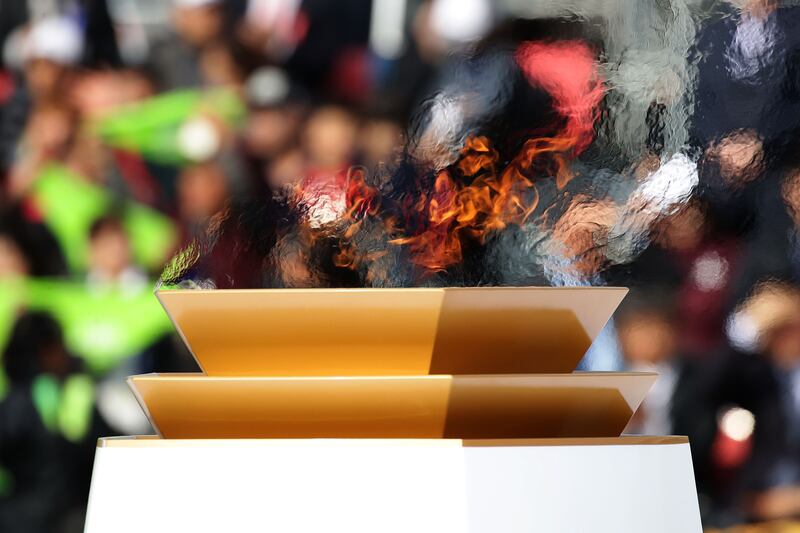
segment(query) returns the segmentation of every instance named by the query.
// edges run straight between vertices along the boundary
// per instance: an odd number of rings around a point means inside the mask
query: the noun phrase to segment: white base
[[[576,532],[599,533],[700,533],[701,527],[688,443],[683,437],[592,439],[513,441],[407,440],[172,440],[123,438],[101,440],[97,449],[85,533],[168,532],[217,533],[224,532],[469,533]]]

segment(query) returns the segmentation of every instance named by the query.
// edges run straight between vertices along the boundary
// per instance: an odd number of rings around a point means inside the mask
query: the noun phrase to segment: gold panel
[[[452,389],[444,436],[448,438],[478,439],[572,437],[616,437],[620,435],[656,379],[656,374],[615,373],[595,372],[560,375],[497,376],[487,382],[483,376],[458,376]]]
[[[553,375],[437,376],[388,377],[247,378],[210,377],[197,374],[149,375],[131,377],[129,382],[151,421],[164,438],[459,438],[482,439],[559,437],[617,437],[656,378],[655,374],[607,373]]]
[[[416,378],[235,378],[182,374],[151,375],[129,377],[129,382],[156,430],[165,438],[311,438],[320,437],[343,438],[395,438],[413,436],[424,438],[441,438],[447,407],[451,378],[447,376]]]
[[[210,376],[366,376],[448,374],[485,374],[571,372],[626,293],[628,289],[587,287],[568,288],[517,288],[370,289],[161,290],[156,294],[203,370]]]
[[[208,375],[227,376],[402,375],[426,374],[430,363],[430,347],[434,342],[443,292],[438,290],[296,290],[159,291],[157,295],[201,367]]]

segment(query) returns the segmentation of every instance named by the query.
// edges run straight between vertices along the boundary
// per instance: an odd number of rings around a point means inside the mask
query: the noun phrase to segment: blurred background
[[[158,278],[191,286],[599,285],[630,285],[632,292],[580,365],[583,370],[657,370],[661,377],[627,430],[635,434],[689,434],[704,525],[714,531],[800,531],[800,116],[800,7],[771,0],[559,0],[0,0],[0,532],[81,532],[96,438],[152,431],[123,380],[132,373],[198,370],[152,294]],[[385,206],[410,174],[427,207],[457,189],[471,207],[496,165],[510,169],[525,212],[499,220],[486,208],[478,226],[463,221],[464,205],[444,238],[438,232],[441,216],[391,241],[364,213],[377,212],[371,191],[382,191]],[[225,246],[225,229],[234,218],[257,245],[276,223],[308,230],[284,233],[260,255],[247,247]],[[316,264],[308,241],[321,227],[340,236],[332,268]],[[538,150],[558,154],[542,165],[519,162]],[[197,263],[211,227],[217,251]],[[287,196],[305,222],[283,220]],[[258,282],[238,260],[255,254]],[[355,260],[342,238],[370,252]],[[260,202],[261,211],[231,208],[245,200]]]

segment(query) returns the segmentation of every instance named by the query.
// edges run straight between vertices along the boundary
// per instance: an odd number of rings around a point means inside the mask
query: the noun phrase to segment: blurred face
[[[602,249],[607,237],[609,228],[613,225],[617,215],[616,209],[612,202],[583,199],[574,201],[554,226],[553,237],[563,244],[564,250],[578,274],[589,276],[598,272],[604,263],[604,254]]]
[[[225,177],[220,169],[214,164],[203,164],[188,167],[180,174],[178,182],[178,199],[180,214],[185,221],[191,223],[202,223],[222,208],[227,196],[227,186]]]
[[[128,238],[122,229],[117,227],[108,227],[100,230],[90,241],[89,258],[89,265],[91,270],[102,273],[110,279],[116,279],[131,263],[131,253]]]
[[[23,277],[27,275],[29,271],[27,262],[23,254],[15,242],[5,235],[0,235],[0,279],[5,279]]]
[[[391,160],[395,151],[400,144],[401,140],[401,129],[396,123],[386,120],[370,120],[363,126],[359,135],[359,145],[369,163],[387,162]]]
[[[49,60],[43,59],[32,59],[26,63],[24,69],[26,82],[34,101],[53,94],[64,72],[64,68],[60,65]]]
[[[721,174],[727,184],[733,187],[741,186],[759,177],[763,166],[763,143],[756,133],[750,129],[730,134],[709,148],[708,156],[718,161]]]
[[[277,157],[271,162],[266,170],[266,179],[272,190],[276,191],[293,185],[299,182],[303,176],[304,166],[304,159],[301,153],[297,150],[293,150]]]
[[[655,314],[643,314],[631,319],[620,328],[618,332],[621,348],[627,360],[633,365],[654,365],[664,362],[673,356],[676,346],[675,333],[673,328],[666,319]]]
[[[357,132],[355,120],[348,112],[341,108],[331,106],[320,108],[309,119],[304,134],[304,145],[312,165],[326,169],[337,170],[348,165],[354,150]]]
[[[244,141],[249,151],[254,155],[265,158],[271,158],[286,148],[294,138],[298,128],[300,120],[297,113],[281,108],[267,109],[253,111],[249,116],[244,131]]]
[[[218,36],[222,27],[222,16],[218,7],[213,5],[192,7],[180,6],[176,7],[173,13],[173,20],[175,29],[178,34],[184,41],[193,46],[199,47],[210,42]]]

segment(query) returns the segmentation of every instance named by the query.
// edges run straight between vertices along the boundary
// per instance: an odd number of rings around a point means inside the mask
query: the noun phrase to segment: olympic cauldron
[[[197,374],[152,374],[130,377],[129,383],[158,435],[104,438],[98,443],[85,533],[161,531],[293,531],[508,533],[535,531],[650,532],[700,532],[701,527],[687,438],[670,436],[620,436],[657,376],[649,373],[572,372],[626,293],[624,288],[522,288],[163,290],[156,294],[203,371]]]

